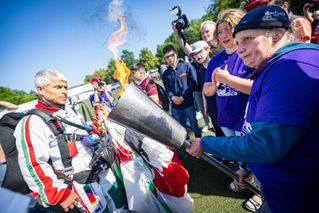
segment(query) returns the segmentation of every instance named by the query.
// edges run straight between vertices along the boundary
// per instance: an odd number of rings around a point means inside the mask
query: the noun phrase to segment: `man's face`
[[[211,25],[209,24],[205,24],[202,29],[201,31],[201,35],[202,39],[208,43],[211,43],[209,42],[213,41],[214,37],[214,32],[215,28]]]
[[[68,82],[59,80],[56,78],[54,78],[47,86],[43,87],[38,87],[37,90],[39,94],[40,95],[41,95],[44,100],[45,101],[52,104],[63,105],[64,105],[67,99],[67,83]]]
[[[250,30],[246,30],[238,32],[235,36],[238,46],[237,52],[240,58],[243,60],[244,64],[250,67],[255,68],[264,60],[272,54],[273,44],[272,46],[273,41],[269,31],[262,29],[254,29]]]
[[[171,50],[171,51],[165,53],[164,56],[165,62],[170,66],[174,68],[175,68],[175,67],[177,63],[177,53],[175,51]]]
[[[226,50],[229,49],[234,49],[236,47],[236,43],[232,35],[232,31],[229,26],[227,22],[223,22],[219,24],[217,30],[217,35],[219,42]]]

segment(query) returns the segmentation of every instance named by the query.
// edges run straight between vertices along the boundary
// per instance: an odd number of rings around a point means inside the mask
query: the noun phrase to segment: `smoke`
[[[108,7],[108,14],[107,18],[108,22],[113,23],[114,23],[118,22],[119,18],[124,15],[123,0],[112,0]]]

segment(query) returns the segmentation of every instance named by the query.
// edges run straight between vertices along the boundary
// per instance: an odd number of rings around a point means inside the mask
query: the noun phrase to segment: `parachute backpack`
[[[73,170],[71,161],[72,159],[67,148],[66,134],[65,136],[63,125],[57,125],[58,120],[50,113],[43,110],[37,109],[33,109],[25,113],[20,113],[14,112],[6,114],[0,119],[0,143],[4,152],[6,160],[6,173],[3,181],[1,186],[10,190],[24,194],[27,194],[31,192],[23,178],[18,162],[18,152],[16,146],[14,134],[15,129],[20,120],[24,117],[28,115],[36,115],[43,119],[44,121],[55,136],[57,137],[59,149],[60,149],[62,162],[65,168],[65,171],[72,172]],[[68,124],[75,126],[76,125],[68,121]],[[77,124],[77,128],[85,128]],[[56,128],[56,126],[63,126],[60,128]],[[61,122],[67,122],[66,120]]]
[[[18,123],[26,114],[24,113],[17,113],[13,112],[4,115],[0,120],[0,129],[1,133],[0,138],[0,143],[4,152],[6,160],[6,171],[4,179],[1,186],[10,190],[24,194],[31,192],[24,180],[19,167],[18,162],[18,153],[15,142],[15,139],[13,135],[15,129]]]

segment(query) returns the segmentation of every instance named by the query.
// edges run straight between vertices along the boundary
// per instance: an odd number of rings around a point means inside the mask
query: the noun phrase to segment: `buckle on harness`
[[[74,171],[72,166],[70,167],[68,167],[64,168],[64,172],[63,172],[66,177],[67,175],[67,177],[71,175],[73,175]]]

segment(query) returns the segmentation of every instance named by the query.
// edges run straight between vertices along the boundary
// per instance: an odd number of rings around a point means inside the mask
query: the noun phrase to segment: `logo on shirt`
[[[186,77],[187,75],[187,73],[185,72],[181,74],[180,73],[179,77]]]
[[[284,18],[286,17],[286,13],[285,12],[273,11],[266,11],[263,17],[262,18],[263,21],[277,21],[279,16],[279,18]]]
[[[218,89],[217,91],[217,95],[220,96],[237,96],[238,94],[238,92],[232,88],[230,87],[226,84],[221,84]]]
[[[247,114],[249,105],[249,101],[246,106],[244,118],[244,121],[241,133],[241,135],[245,135],[250,133],[252,129],[252,127],[250,123],[248,122],[247,121]]]

